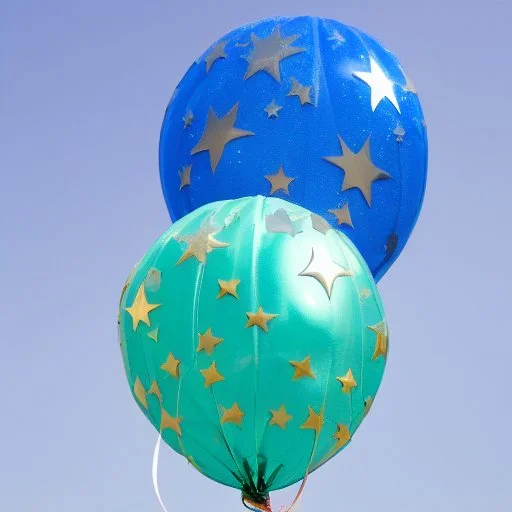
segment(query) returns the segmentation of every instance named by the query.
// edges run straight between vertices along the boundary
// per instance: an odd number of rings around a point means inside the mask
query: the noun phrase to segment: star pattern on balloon
[[[182,434],[180,424],[182,421],[182,417],[174,417],[169,414],[162,408],[161,411],[161,417],[160,430],[161,434],[165,429],[170,429],[174,431],[180,438]]]
[[[161,285],[162,275],[161,271],[156,268],[152,267],[148,272],[145,279],[145,288],[150,291],[158,291]]]
[[[366,417],[370,410],[373,404],[374,400],[375,399],[371,396],[369,396],[365,398],[364,403],[364,416]]]
[[[311,358],[309,355],[301,361],[289,361],[289,364],[295,369],[294,374],[292,378],[293,381],[299,380],[299,379],[308,377],[314,379],[316,378],[311,368]]]
[[[292,85],[290,90],[287,96],[295,96],[299,97],[301,105],[303,106],[306,104],[313,104],[310,95],[312,86],[304,86],[294,78],[291,78]]]
[[[324,413],[322,409],[319,414],[310,406],[308,404],[309,415],[306,421],[301,425],[300,429],[309,429],[314,430],[318,435],[323,427],[324,419]]]
[[[315,248],[312,248],[310,261],[305,269],[299,273],[299,276],[303,276],[312,277],[320,283],[326,292],[329,299],[330,300],[335,281],[341,277],[353,276],[353,272],[334,262],[326,250],[317,248],[315,253]]]
[[[146,391],[139,378],[138,376],[135,381],[133,391],[135,396],[140,404],[147,410],[148,408],[147,398],[146,395]]]
[[[219,59],[223,59],[227,57],[225,52],[225,48],[228,42],[226,41],[221,41],[216,44],[208,54],[205,60],[206,64],[206,72],[208,73],[215,62]]]
[[[162,395],[160,389],[156,380],[153,380],[153,381],[147,393],[148,395],[151,394],[155,395],[158,399],[160,402],[162,399]]]
[[[158,342],[158,334],[159,330],[158,327],[148,332],[147,335],[149,338],[156,342]]]
[[[280,315],[276,314],[266,313],[260,305],[256,313],[250,312],[246,313],[248,320],[245,326],[247,328],[254,326],[256,326],[263,330],[263,331],[268,332],[269,329],[267,323]]]
[[[357,383],[354,377],[351,369],[349,369],[347,373],[344,376],[335,378],[341,383],[343,392],[349,394],[350,394],[351,390],[357,386]]]
[[[218,370],[214,361],[209,368],[201,370],[200,371],[203,376],[205,381],[204,383],[206,388],[208,388],[214,384],[221,381],[225,380]]]
[[[397,122],[396,126],[393,132],[393,133],[396,137],[396,142],[400,143],[403,142],[403,139],[406,133],[402,126],[401,126],[399,122]]]
[[[165,363],[162,364],[160,368],[165,371],[170,375],[175,378],[179,378],[179,370],[180,360],[176,359],[172,353],[169,353]]]
[[[204,334],[199,334],[199,343],[197,348],[197,352],[204,350],[208,355],[212,354],[216,346],[222,343],[225,339],[213,336],[212,328],[208,328]]]
[[[302,232],[290,218],[288,214],[285,209],[281,208],[276,211],[275,213],[267,215],[265,218],[265,222],[266,228],[269,233],[282,233],[291,235],[293,237]]]
[[[346,41],[343,35],[336,29],[334,29],[331,36],[327,39],[330,41],[333,41],[333,49],[335,49],[342,45],[342,44],[346,42]]]
[[[282,110],[283,107],[277,104],[274,99],[273,99],[271,103],[264,109],[267,114],[268,119],[269,118],[277,118],[278,116],[279,111]]]
[[[243,79],[248,79],[257,73],[263,71],[267,73],[280,83],[281,78],[280,69],[280,64],[282,60],[297,54],[303,52],[303,48],[289,46],[301,36],[298,34],[282,38],[279,26],[276,26],[270,36],[261,39],[254,34],[251,34],[251,38],[253,49],[249,56],[244,58],[250,64]]]
[[[270,196],[281,190],[286,194],[289,195],[289,186],[296,178],[289,177],[285,175],[284,170],[282,164],[274,175],[267,175],[263,176],[271,183],[271,187]]]
[[[336,441],[335,450],[338,450],[347,444],[351,439],[351,435],[349,430],[347,426],[342,424],[337,424],[337,431],[333,435],[333,437]]]
[[[222,230],[213,226],[208,218],[194,235],[186,235],[179,238],[179,241],[187,243],[187,248],[177,262],[177,266],[192,257],[201,263],[205,264],[207,254],[211,252],[214,249],[228,247],[229,243],[216,240],[213,236]]]
[[[212,172],[215,172],[223,154],[226,145],[232,141],[241,138],[254,135],[253,132],[241,129],[234,126],[238,114],[239,103],[236,103],[224,117],[218,117],[214,110],[210,107],[207,116],[206,126],[199,142],[191,151],[192,155],[205,151],[209,151]]]
[[[218,279],[218,283],[220,288],[219,292],[217,296],[217,300],[227,295],[230,295],[238,299],[237,288],[241,281],[237,279],[232,279],[228,281],[223,281],[225,280]]]
[[[223,408],[223,413],[221,419],[222,424],[228,423],[232,423],[241,426],[245,413],[240,409],[239,405],[235,402],[230,408]]]
[[[161,304],[152,304],[148,303],[146,296],[143,282],[139,287],[135,298],[131,306],[124,309],[131,315],[133,323],[133,332],[138,328],[139,322],[143,321],[142,322],[149,326],[151,325],[149,315],[150,312],[161,306]]]
[[[325,235],[331,229],[332,229],[331,225],[322,217],[320,215],[312,213],[311,216],[312,228],[317,231]]]
[[[279,426],[281,429],[285,430],[288,422],[292,419],[292,416],[287,413],[286,409],[284,404],[277,410],[270,410],[272,416],[269,421],[270,425],[275,426]]]
[[[371,360],[374,360],[381,356],[386,357],[388,348],[388,339],[386,323],[383,321],[375,325],[368,326],[368,330],[369,329],[376,333],[376,341],[374,353]]]
[[[178,171],[180,179],[180,185],[179,190],[181,190],[185,187],[190,185],[190,181],[191,175],[192,165],[187,165],[189,166],[183,166],[181,170],[179,171]]]
[[[194,116],[192,112],[193,111],[188,110],[185,115],[182,119],[183,123],[183,128],[185,129],[191,126],[194,120]]]
[[[353,153],[340,136],[338,136],[339,141],[342,151],[342,156],[334,156],[322,157],[327,161],[344,171],[344,176],[342,186],[342,191],[356,188],[360,190],[368,205],[371,206],[372,196],[372,185],[376,180],[389,179],[390,175],[381,169],[375,166],[371,159],[370,152],[370,138],[368,137],[359,152]]]
[[[402,87],[404,91],[409,92],[417,95],[417,91],[413,83],[405,72],[402,66],[400,64],[399,66],[405,81],[405,83]]]
[[[346,203],[340,208],[334,209],[330,209],[328,213],[335,215],[338,225],[347,225],[353,227],[350,213],[348,203]]]
[[[400,114],[400,107],[394,91],[394,87],[395,83],[388,78],[373,56],[370,55],[370,71],[357,71],[353,72],[353,76],[363,81],[370,87],[371,105],[372,110],[375,111],[381,101],[386,98],[390,101]]]

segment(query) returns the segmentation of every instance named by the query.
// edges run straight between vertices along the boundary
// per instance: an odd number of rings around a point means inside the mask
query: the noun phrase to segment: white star
[[[394,82],[389,79],[374,58],[370,56],[370,71],[368,72],[361,71],[353,72],[353,76],[365,82],[371,88],[371,106],[373,111],[375,111],[380,102],[385,98],[388,98],[400,114],[400,109],[394,90]]]
[[[316,251],[313,247],[310,261],[308,265],[298,276],[309,276],[315,278],[322,286],[330,299],[335,280],[340,277],[352,276],[353,275],[352,271],[344,268],[333,261],[327,251],[317,248]]]

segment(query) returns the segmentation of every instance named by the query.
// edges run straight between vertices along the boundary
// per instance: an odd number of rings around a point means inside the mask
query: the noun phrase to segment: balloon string
[[[164,512],[168,512],[164,504],[160,494],[158,483],[158,471],[159,457],[161,442],[162,437],[160,432],[155,446],[153,457],[152,468],[152,478],[154,490],[158,500]]]

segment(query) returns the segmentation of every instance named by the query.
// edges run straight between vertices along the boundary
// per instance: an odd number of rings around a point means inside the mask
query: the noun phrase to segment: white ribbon
[[[161,434],[159,434],[155,447],[154,452],[152,466],[152,477],[154,490],[158,500],[164,512],[168,512],[164,504],[160,494],[158,483],[158,471],[159,455],[161,443]]]

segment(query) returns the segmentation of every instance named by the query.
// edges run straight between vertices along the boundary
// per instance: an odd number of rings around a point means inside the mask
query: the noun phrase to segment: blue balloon
[[[403,249],[415,224],[424,196],[427,167],[427,139],[425,122],[416,91],[396,58],[376,40],[362,32],[333,20],[309,17],[268,19],[236,29],[215,43],[193,64],[179,84],[166,110],[160,141],[160,177],[167,206],[174,221],[208,202],[257,195],[276,196],[298,204],[326,218],[333,227],[340,229],[355,243],[377,280],[384,274]]]

